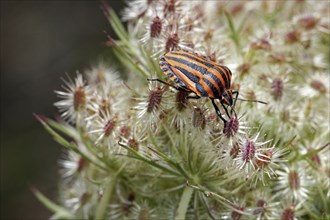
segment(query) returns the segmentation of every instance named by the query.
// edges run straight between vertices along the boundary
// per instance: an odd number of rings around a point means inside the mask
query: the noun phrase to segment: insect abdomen
[[[179,79],[174,73],[170,65],[165,61],[164,57],[163,56],[160,60],[160,67],[163,72],[170,80],[175,82],[176,83],[181,84],[183,83],[182,80]]]
[[[165,74],[173,81],[182,85],[188,88],[193,92],[200,96],[208,97],[213,98],[221,98],[224,91],[230,88],[231,74],[230,70],[226,67],[215,63],[206,59],[202,56],[191,52],[183,51],[171,51],[164,55],[164,56],[160,61],[160,66]]]

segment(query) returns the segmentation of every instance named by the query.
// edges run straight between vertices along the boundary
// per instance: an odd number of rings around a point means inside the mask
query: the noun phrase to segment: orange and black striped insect
[[[191,52],[183,50],[173,51],[168,52],[163,56],[160,59],[159,65],[164,74],[172,81],[176,83],[176,85],[172,85],[159,79],[147,79],[150,81],[158,81],[170,86],[178,90],[196,94],[193,96],[188,96],[188,98],[195,98],[206,97],[210,98],[217,114],[226,125],[226,120],[222,115],[214,100],[219,99],[221,104],[229,118],[232,118],[229,114],[226,106],[229,106],[231,110],[231,115],[234,111],[235,117],[236,114],[234,109],[239,92],[235,90],[230,90],[232,74],[229,68],[209,60],[204,56]]]
[[[154,81],[159,81],[173,87],[178,90],[194,93],[197,96],[188,96],[188,98],[195,98],[206,97],[210,98],[217,114],[224,123],[226,123],[226,119],[222,115],[219,109],[215,103],[214,99],[219,99],[221,104],[225,110],[226,114],[230,118],[226,105],[231,107],[231,111],[234,111],[234,107],[238,96],[238,91],[230,90],[232,73],[228,67],[220,65],[207,59],[203,56],[188,51],[181,50],[177,51],[172,51],[167,53],[163,56],[160,59],[159,65],[164,74],[172,81],[176,83],[176,85],[170,85],[167,83],[158,79],[148,79]],[[233,95],[237,96],[233,101]]]

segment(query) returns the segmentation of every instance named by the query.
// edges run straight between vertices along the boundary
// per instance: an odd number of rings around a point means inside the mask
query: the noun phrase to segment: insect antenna
[[[257,100],[247,100],[239,98],[232,98],[240,101],[242,101],[255,102],[263,104],[267,104],[269,103]]]

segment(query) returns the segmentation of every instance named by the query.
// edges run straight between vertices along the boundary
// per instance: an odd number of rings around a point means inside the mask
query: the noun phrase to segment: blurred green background
[[[0,17],[1,89],[1,180],[1,219],[45,219],[50,217],[51,213],[41,204],[37,200],[29,189],[29,184],[33,185],[49,197],[56,200],[57,190],[57,184],[59,180],[58,167],[58,160],[63,152],[62,148],[54,141],[34,118],[33,113],[41,114],[53,118],[58,113],[53,104],[57,99],[53,91],[61,89],[62,82],[60,77],[65,77],[65,72],[74,77],[77,70],[82,71],[94,64],[103,57],[106,61],[111,59],[111,51],[104,44],[106,38],[104,30],[111,34],[110,26],[100,7],[100,1],[75,0],[67,1],[58,0],[46,1],[7,1],[1,0]],[[108,2],[117,12],[122,10],[125,2],[113,0]]]

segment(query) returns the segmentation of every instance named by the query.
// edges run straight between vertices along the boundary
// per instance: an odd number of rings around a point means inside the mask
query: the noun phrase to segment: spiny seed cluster
[[[329,43],[330,23],[328,1],[259,1],[226,1],[135,0],[129,1],[120,18],[106,2],[101,3],[103,10],[117,36],[107,36],[107,44],[124,67],[118,72],[111,63],[102,62],[81,73],[77,73],[74,79],[64,79],[63,91],[55,91],[60,100],[55,104],[64,120],[57,122],[41,116],[36,116],[57,142],[63,144],[67,150],[65,157],[60,161],[62,177],[58,204],[47,203],[55,213],[52,218],[75,219],[224,219],[311,219],[316,217],[329,218],[329,205],[327,199],[330,195],[329,172],[330,168],[329,117]],[[202,58],[205,66],[216,64],[228,67],[233,75],[227,89],[239,91],[235,106],[227,108],[227,114],[221,105],[221,98],[213,100],[220,110],[217,115],[209,98],[192,99],[196,94],[187,92],[184,88],[186,80],[178,79],[179,72],[169,71],[169,65],[159,69],[159,62],[166,52],[174,53],[178,51],[186,51]],[[181,71],[192,67],[181,62]],[[258,100],[268,103],[264,104],[244,100]],[[122,26],[121,19],[126,22],[127,27]],[[225,118],[226,124],[220,119],[219,115]],[[189,76],[197,82],[196,76]]]

